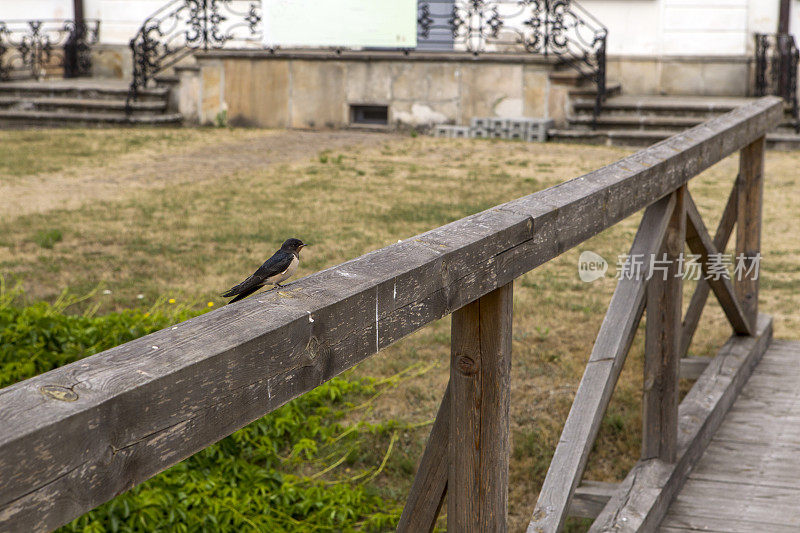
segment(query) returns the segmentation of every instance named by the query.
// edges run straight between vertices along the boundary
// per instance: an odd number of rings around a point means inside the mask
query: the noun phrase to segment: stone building
[[[156,84],[171,89],[170,106],[189,122],[209,123],[223,116],[235,124],[274,127],[420,127],[436,123],[466,124],[476,116],[520,116],[553,118],[559,127],[598,127],[598,117],[610,107],[605,103],[620,93],[631,96],[747,97],[765,89],[757,84],[772,75],[757,71],[756,34],[792,34],[800,25],[800,11],[790,9],[795,0],[618,0],[546,1],[484,0],[477,9],[465,0],[418,0],[418,43],[413,47],[391,50],[341,48],[264,48],[261,23],[273,0],[233,0],[227,3],[224,28],[236,27],[232,40],[186,43],[187,30],[194,22],[184,0],[30,0],[0,3],[0,21],[43,19],[80,19],[99,21],[99,32],[90,52],[92,77],[139,81],[139,89]],[[170,51],[163,42],[144,42],[141,29],[146,20],[178,29]],[[156,70],[131,55],[130,39],[139,38],[139,49],[154,48],[169,61],[156,56]],[[797,61],[789,65],[792,80],[797,80]],[[210,9],[224,2],[204,0]],[[187,55],[174,50],[188,44]]]

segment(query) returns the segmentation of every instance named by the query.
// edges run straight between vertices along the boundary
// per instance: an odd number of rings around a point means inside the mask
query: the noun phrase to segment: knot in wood
[[[71,402],[76,400],[80,397],[73,390],[67,387],[56,385],[44,385],[39,388],[40,393],[49,398],[61,401]]]
[[[329,356],[331,351],[329,346],[325,343],[320,341],[315,337],[311,337],[306,347],[306,352],[309,357],[312,361],[316,359],[321,356],[326,359]]]
[[[462,355],[457,357],[456,363],[458,370],[462,375],[469,376],[476,374],[479,370],[475,360],[470,357],[465,355]]]

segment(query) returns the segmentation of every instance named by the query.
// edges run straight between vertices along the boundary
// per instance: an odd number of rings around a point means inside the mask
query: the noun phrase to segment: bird
[[[300,251],[307,245],[297,238],[290,238],[285,241],[277,252],[268,259],[249,277],[222,294],[222,297],[235,297],[227,303],[234,303],[254,293],[266,285],[271,284],[275,287],[281,287],[280,283],[293,275],[298,267]]]

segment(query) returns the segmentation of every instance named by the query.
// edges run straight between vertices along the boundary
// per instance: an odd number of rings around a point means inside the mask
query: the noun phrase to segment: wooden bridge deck
[[[670,507],[660,529],[663,533],[672,533],[692,531],[746,533],[765,531],[776,533],[800,531],[800,392],[800,341],[774,340],[767,350],[699,461]]]

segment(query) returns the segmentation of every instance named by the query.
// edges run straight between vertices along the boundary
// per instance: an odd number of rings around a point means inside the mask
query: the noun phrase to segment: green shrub
[[[415,428],[392,420],[375,425],[364,420],[373,399],[409,375],[416,365],[388,379],[338,377],[282,407],[65,526],[62,531],[100,532],[201,531],[266,531],[275,532],[304,530],[347,531],[357,530],[376,531],[393,530],[401,512],[401,504],[385,494],[380,482],[399,432]],[[23,296],[20,290],[5,291],[0,277],[0,387],[8,385],[128,341],[204,312],[161,302],[151,308],[94,316],[91,309],[83,314],[68,314],[67,308],[86,299],[63,294],[55,303],[19,304]]]
[[[48,249],[52,249],[56,243],[60,242],[63,238],[62,232],[58,229],[50,229],[46,230],[39,230],[34,236],[33,241],[41,247]]]

